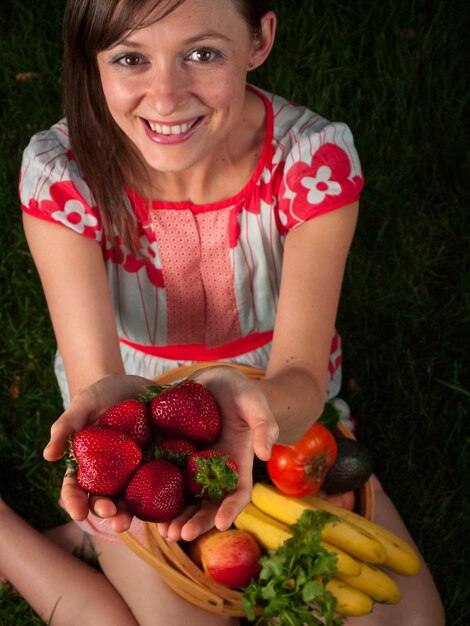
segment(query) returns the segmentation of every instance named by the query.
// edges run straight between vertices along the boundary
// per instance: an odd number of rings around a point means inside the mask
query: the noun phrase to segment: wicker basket
[[[209,579],[204,573],[188,556],[179,543],[166,542],[160,535],[155,524],[145,522],[145,545],[128,531],[120,534],[124,543],[159,573],[168,586],[180,596],[195,605],[208,611],[226,616],[241,617],[245,615],[242,606],[242,592],[228,588]],[[357,491],[357,512],[367,518],[372,520],[374,509],[374,493],[371,479]],[[169,384],[186,378],[196,370],[217,363],[206,363],[177,368],[155,379],[158,384]],[[262,370],[240,365],[223,363],[225,365],[237,368],[251,378],[260,379],[265,375]],[[344,425],[339,424],[336,433],[343,437],[355,439],[353,435]]]

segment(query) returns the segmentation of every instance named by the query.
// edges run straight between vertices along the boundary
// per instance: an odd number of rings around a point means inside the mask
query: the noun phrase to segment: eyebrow
[[[223,34],[213,30],[209,30],[190,37],[182,42],[185,45],[190,45],[202,40],[222,40],[228,43],[232,42],[231,38]],[[124,36],[120,39],[113,45],[110,47],[113,48],[122,45],[128,46],[130,48],[134,48],[136,49],[141,47],[140,43],[132,40],[132,35],[128,38]]]

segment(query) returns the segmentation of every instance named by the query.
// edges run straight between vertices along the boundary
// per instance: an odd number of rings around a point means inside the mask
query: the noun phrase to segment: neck
[[[148,196],[155,200],[170,202],[190,202],[194,204],[208,204],[234,196],[247,184],[256,169],[264,145],[266,112],[263,101],[254,92],[248,92],[246,111],[240,123],[223,142],[215,146],[213,150],[191,167],[181,171],[160,171],[149,169],[148,173],[151,186]]]

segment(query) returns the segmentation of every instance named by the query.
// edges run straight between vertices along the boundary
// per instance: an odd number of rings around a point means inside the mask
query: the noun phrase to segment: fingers
[[[89,509],[89,503],[87,493],[83,491],[74,478],[65,477],[63,483],[61,495],[61,504],[73,520],[78,521],[82,521],[87,517]]]
[[[186,507],[183,513],[169,523],[162,523],[158,524],[158,530],[163,537],[170,541],[178,541],[182,539],[186,541],[191,541],[208,530],[213,527],[215,514],[219,503],[202,501]]]
[[[72,427],[68,420],[59,418],[51,427],[51,437],[43,452],[43,457],[48,461],[53,462],[61,459],[68,446],[69,438],[73,432]]]
[[[252,430],[253,444],[253,448],[254,452],[259,459],[263,461],[269,460],[273,446],[279,435],[279,429],[277,424],[273,418],[272,422],[265,421],[261,421],[254,425]]]
[[[96,515],[101,518],[106,519],[110,518],[114,516],[118,513],[118,508],[115,502],[109,498],[98,496],[90,496],[89,503],[90,510]]]
[[[77,432],[93,419],[98,413],[98,406],[95,394],[88,390],[92,387],[80,392],[74,397],[70,405],[52,425],[50,432],[50,439],[43,452],[44,458],[48,461],[55,461],[60,459],[63,455],[67,448],[70,436]]]
[[[128,530],[132,522],[133,517],[128,508],[124,500],[118,500],[112,504],[114,504],[117,512],[113,515],[108,517],[108,521],[109,521],[114,531],[118,533]]]
[[[202,501],[201,506],[193,516],[181,527],[180,534],[181,538],[185,541],[191,541],[195,539],[200,535],[208,531],[214,526],[214,522],[219,504],[218,502],[214,502]]]

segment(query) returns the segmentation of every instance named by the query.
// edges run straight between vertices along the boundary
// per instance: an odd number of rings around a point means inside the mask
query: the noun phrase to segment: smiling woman
[[[199,197],[192,191],[192,200],[203,205],[209,196],[207,185],[214,184],[211,200],[231,196],[230,187],[236,192],[240,189],[239,180],[247,181],[251,173],[252,163],[244,167],[243,151],[250,150],[256,154],[256,146],[235,139],[246,136],[235,125],[251,121],[238,119],[242,113],[247,70],[262,64],[274,41],[275,20],[266,0],[248,3],[223,0],[215,3],[195,2],[196,10],[188,12],[181,0],[168,2],[144,2],[138,11],[131,3],[95,3],[69,3],[65,14],[64,101],[69,132],[74,144],[74,155],[94,192],[105,227],[115,222],[130,250],[138,248],[132,217],[123,202],[120,186],[124,180],[131,187],[143,189],[145,198],[159,196],[173,200],[187,200],[191,165],[206,155],[206,172],[211,171],[211,165],[224,159],[212,144],[212,135],[217,143],[228,142],[223,151],[229,151],[229,162],[236,160],[231,175],[226,174],[224,185],[206,174]],[[188,150],[185,144],[198,129],[206,138],[206,142],[192,141]],[[98,163],[91,162],[88,156],[96,150],[107,157]],[[262,127],[264,111],[258,106],[258,120],[253,120],[254,126]],[[171,177],[172,168],[185,174]],[[163,144],[168,147],[163,152],[154,144]],[[171,182],[175,191],[170,198]],[[226,20],[227,13],[236,19]],[[105,178],[109,185],[99,184]]]
[[[254,456],[266,463],[276,440],[287,445],[298,441],[321,415],[326,398],[336,397],[341,386],[341,342],[335,323],[345,265],[356,225],[359,199],[364,181],[351,130],[343,122],[332,122],[304,106],[247,83],[251,71],[265,62],[275,39],[276,17],[265,0],[68,0],[65,18],[65,118],[33,136],[24,152],[19,189],[26,237],[41,279],[58,346],[54,367],[66,410],[53,424],[44,456],[48,461],[61,460],[71,435],[96,422],[105,409],[142,394],[156,377],[183,364],[207,364],[190,375],[213,393],[223,420],[214,448],[232,457],[239,470],[237,488],[219,503],[203,500],[185,507],[181,514],[157,528],[168,541],[193,540],[211,528],[228,529],[251,498]],[[142,532],[142,521],[133,517],[121,500],[86,493],[71,475],[64,478],[61,505],[78,524],[71,532],[76,539],[85,529],[100,560],[101,574],[91,573],[83,564],[27,525],[0,500],[0,570],[47,622],[53,611],[55,624],[128,624],[223,625],[231,621],[200,611],[172,593],[161,579],[123,545],[118,534],[130,527]],[[441,606],[425,563],[420,574],[408,587],[402,603],[365,619],[365,625],[442,626]],[[411,541],[394,507],[382,491],[376,509],[382,523]],[[231,362],[264,371],[265,377],[253,379]]]
[[[247,121],[262,130],[264,122],[263,108],[253,106],[253,98],[246,98],[246,75],[249,67],[261,64],[269,52],[274,38],[274,18],[270,13],[263,17],[260,35],[255,38],[233,2],[222,1],[212,7],[202,2],[198,11],[187,15],[183,5],[172,12],[163,20],[159,19],[145,28],[132,31],[114,45],[98,53],[98,67],[107,107],[116,124],[137,149],[145,167],[152,196],[165,194],[165,199],[186,200],[190,190],[199,187],[200,193],[192,200],[201,205],[221,199],[218,195],[221,181],[225,190],[224,196],[229,196],[243,187],[250,172],[239,166],[247,160],[254,161],[252,155],[259,153],[260,147],[244,134]],[[223,162],[225,167],[217,169],[222,181],[213,176],[215,166]]]

